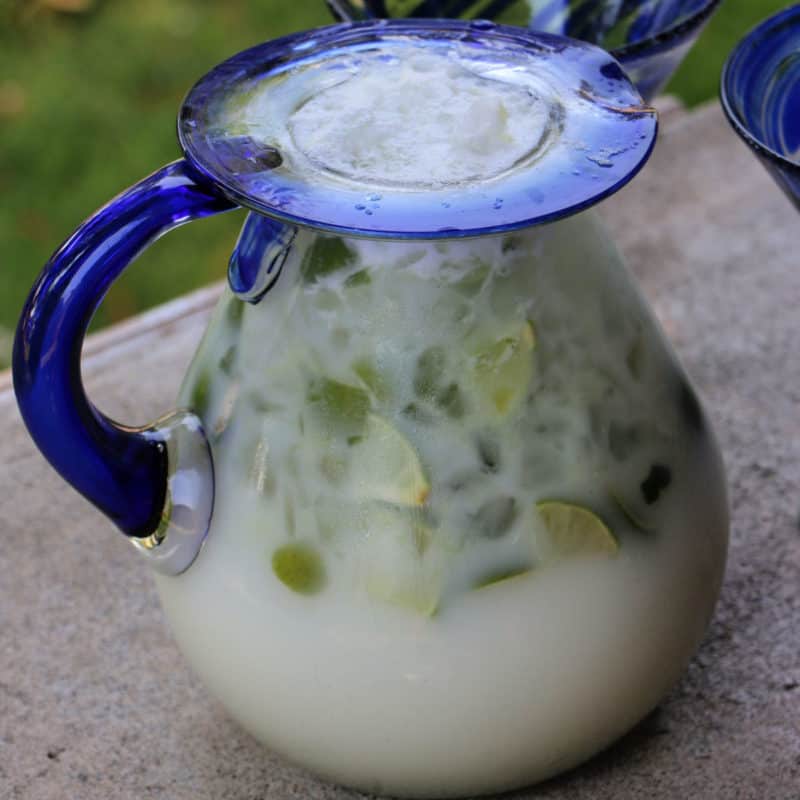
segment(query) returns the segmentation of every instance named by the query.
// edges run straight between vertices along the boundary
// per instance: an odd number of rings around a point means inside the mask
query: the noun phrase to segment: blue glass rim
[[[609,52],[621,63],[638,58],[645,55],[653,55],[673,48],[682,41],[691,37],[697,29],[709,19],[722,0],[708,0],[692,13],[660,31],[647,37],[616,48],[612,48]]]
[[[800,47],[800,5],[793,5],[771,16],[756,25],[742,38],[728,56],[722,70],[720,82],[720,101],[727,118],[736,132],[758,155],[775,164],[783,171],[800,175],[800,164],[788,158],[754,135],[733,102],[734,86],[734,77],[740,64],[745,65],[748,51],[760,46],[774,34],[781,31],[785,26],[796,25],[798,30],[798,42]]]
[[[551,222],[589,208],[623,187],[638,173],[653,151],[657,130],[657,113],[645,103],[614,58],[596,45],[560,36],[481,21],[467,22],[449,19],[384,19],[322,27],[272,40],[238,53],[212,69],[189,90],[178,117],[178,139],[186,157],[195,170],[216,185],[223,194],[237,204],[289,224],[367,238],[410,239],[458,238],[494,234]],[[575,73],[574,94],[587,97],[607,117],[605,129],[597,122],[601,143],[612,149],[611,133],[627,144],[614,151],[614,160],[596,167],[583,163],[584,170],[560,171],[558,180],[545,184],[558,190],[543,192],[534,186],[523,192],[518,184],[505,205],[494,205],[495,214],[488,213],[488,208],[451,209],[435,192],[412,194],[420,206],[410,213],[409,192],[401,202],[389,192],[387,212],[373,217],[352,214],[353,197],[305,187],[303,197],[294,197],[290,187],[276,185],[270,199],[248,190],[242,176],[223,166],[207,133],[212,127],[207,110],[244,81],[260,80],[299,66],[307,66],[335,52],[348,52],[355,47],[375,47],[378,42],[403,39],[454,42],[488,47],[509,46],[528,57],[533,53],[565,59]],[[604,85],[605,94],[595,94],[593,81]],[[491,185],[484,194],[493,194]]]

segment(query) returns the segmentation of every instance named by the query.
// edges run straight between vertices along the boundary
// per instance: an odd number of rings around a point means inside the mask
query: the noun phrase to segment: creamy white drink
[[[719,590],[727,540],[725,490],[715,444],[683,372],[592,211],[557,222],[513,233],[464,240],[376,241],[299,230],[275,284],[256,305],[225,294],[184,386],[180,400],[203,418],[215,463],[215,506],[209,538],[193,566],[180,577],[157,577],[161,598],[179,643],[204,681],[243,725],[271,748],[331,779],[370,791],[410,796],[454,796],[509,789],[565,770],[609,744],[651,710],[681,672],[706,628]],[[362,180],[368,188],[486,184],[539,154],[552,120],[532,89],[475,74],[451,57],[413,53],[405,60],[375,62],[291,107],[291,74],[277,97],[254,95],[239,108],[251,134],[263,122],[284,157],[331,181]],[[277,102],[288,124],[271,129]],[[419,158],[415,140],[431,145]]]

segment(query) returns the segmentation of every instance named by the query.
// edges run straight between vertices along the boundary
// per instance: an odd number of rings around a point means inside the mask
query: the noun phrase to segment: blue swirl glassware
[[[606,747],[650,712],[678,678],[705,632],[721,586],[728,537],[724,473],[715,439],[691,384],[592,207],[631,181],[652,152],[658,121],[612,56],[587,42],[485,21],[375,20],[312,30],[262,44],[218,64],[191,89],[178,114],[181,157],[125,191],[84,222],[47,262],[24,307],[14,344],[14,386],[23,420],[39,448],[59,473],[112,521],[154,569],[157,590],[178,644],[200,677],[237,720],[268,747],[330,779],[376,794],[416,797],[475,796],[515,788],[568,769]],[[178,225],[238,207],[250,211],[228,263],[228,281],[170,415],[140,429],[114,422],[93,405],[81,382],[80,355],[89,320],[111,284],[154,239]]]
[[[588,41],[609,51],[621,64],[646,101],[651,101],[664,87],[691,48],[718,5],[720,0],[325,0],[334,15],[343,20],[395,17],[448,17],[466,19],[487,19],[502,24],[517,25]]]
[[[723,68],[720,89],[721,102],[728,119],[736,132],[752,150],[793,203],[800,211],[800,5],[795,5],[763,21],[745,36],[732,51]]]

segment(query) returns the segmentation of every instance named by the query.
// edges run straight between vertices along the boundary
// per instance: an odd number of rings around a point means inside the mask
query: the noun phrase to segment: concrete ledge
[[[733,525],[729,567],[720,605],[704,644],[684,677],[657,712],[611,750],[564,777],[512,796],[558,800],[666,800],[674,798],[799,800],[800,796],[800,463],[800,273],[797,254],[798,215],[727,126],[715,104],[688,113],[671,112],[664,117],[661,139],[644,173],[601,209],[702,393],[721,441],[729,472]],[[189,672],[168,635],[147,571],[106,521],[60,481],[33,448],[18,419],[7,375],[0,384],[0,501],[0,625],[0,798],[19,800],[142,800],[149,797],[182,800],[342,800],[360,795],[326,785],[268,753],[233,724]],[[90,393],[109,414],[132,423],[143,422],[168,410],[218,288],[211,289],[99,335],[88,343],[84,371]]]

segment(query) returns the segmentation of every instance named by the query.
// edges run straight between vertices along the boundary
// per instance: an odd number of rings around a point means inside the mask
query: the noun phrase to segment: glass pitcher
[[[152,566],[165,613],[190,664],[236,719],[270,748],[332,780],[376,793],[441,798],[511,789],[563,771],[605,747],[648,713],[676,680],[703,635],[719,592],[727,544],[726,483],[714,437],[688,379],[590,206],[622,187],[644,163],[653,145],[657,121],[610,56],[592,45],[489,23],[420,20],[343,25],[285,37],[232,57],[199,81],[180,109],[179,134],[185,157],[138,183],[91,217],[51,258],[26,304],[15,343],[14,382],[23,418],[40,449],[65,478],[111,518]],[[109,284],[150,241],[173,226],[239,205],[251,209],[230,261],[229,279],[170,416],[140,430],[112,422],[90,403],[81,386],[79,356],[87,325]]]

